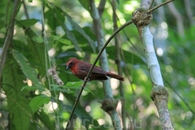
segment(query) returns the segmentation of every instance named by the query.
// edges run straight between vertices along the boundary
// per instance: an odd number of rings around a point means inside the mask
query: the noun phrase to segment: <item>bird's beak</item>
[[[69,68],[68,64],[66,67],[66,70],[70,69]]]

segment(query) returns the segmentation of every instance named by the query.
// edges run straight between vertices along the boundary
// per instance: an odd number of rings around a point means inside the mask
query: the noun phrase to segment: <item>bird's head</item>
[[[66,64],[66,69],[70,69],[75,66],[73,65],[77,65],[76,64],[79,60],[76,58],[70,58]]]

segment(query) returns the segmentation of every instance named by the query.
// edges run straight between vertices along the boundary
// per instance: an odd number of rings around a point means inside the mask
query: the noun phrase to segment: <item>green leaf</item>
[[[61,38],[62,39],[58,39],[60,40],[58,41],[62,43],[70,46],[71,45],[71,41],[67,39]]]
[[[72,26],[72,28],[78,32],[88,41],[92,48],[95,53],[96,50],[96,46],[95,42],[91,39],[89,35],[87,34],[86,33],[76,22],[74,22],[70,16],[60,8],[57,6],[55,6],[57,9],[65,15],[67,19],[70,23]]]
[[[37,90],[41,91],[41,92],[45,90],[46,89],[42,87],[30,86],[26,86],[22,87],[21,91],[25,90],[25,89],[30,91],[34,91]]]
[[[64,24],[65,19],[63,10],[60,9],[56,6],[53,7],[55,8],[51,8],[49,4],[47,4],[47,6],[52,13],[54,17],[54,19],[56,19],[54,22],[60,25],[66,33],[66,37],[73,43],[76,50],[81,51],[81,48],[79,47],[79,43],[74,35],[71,31],[66,25],[67,24]],[[55,23],[50,23],[53,24]],[[49,17],[51,17],[50,15]]]
[[[3,90],[6,92],[8,103],[8,108],[10,115],[11,113],[11,118],[16,128],[16,130],[27,130],[29,126],[31,117],[32,116],[32,112],[28,104],[29,102],[25,99],[27,98],[22,97],[20,93],[18,93],[13,89],[8,87]]]
[[[38,43],[43,43],[43,38],[39,36],[34,36],[33,35],[32,40]]]
[[[124,55],[125,61],[126,63],[137,64],[145,64],[145,62],[139,57],[133,53],[125,50],[122,50]],[[116,60],[114,59],[116,58],[115,51],[115,46],[110,46],[106,48],[107,53],[110,59]]]
[[[19,65],[18,64],[14,59],[10,52],[8,53],[6,61],[4,67],[2,75],[2,83],[3,87],[2,87],[5,93],[7,100],[7,105],[8,111],[10,115],[9,117],[10,125],[13,129],[18,130],[26,130],[29,128],[29,124],[32,116],[32,112],[30,107],[29,104],[28,106],[29,102],[25,96],[30,93],[27,91],[21,91],[22,86],[24,86],[24,83],[22,82],[25,78],[25,77],[22,72]]]
[[[50,120],[49,115],[47,114],[42,110],[37,112],[36,111],[35,116],[39,118],[39,119],[45,126],[46,128],[47,126],[48,130],[55,130],[55,128],[56,130],[54,121]]]
[[[82,123],[82,124],[86,129],[90,129],[88,128],[90,124],[94,125],[94,127],[99,125],[99,124],[95,118],[94,120],[93,116],[92,118],[90,114],[86,112],[86,111],[82,106],[78,104],[77,109],[76,109],[74,114],[81,119]],[[63,105],[64,108],[65,106],[65,110],[72,111],[72,106],[67,105]]]
[[[68,82],[63,86],[62,87],[66,88],[67,90],[67,88],[75,90],[73,89],[80,89],[83,83],[83,81],[79,81],[77,82]],[[94,93],[88,88],[86,87],[85,86],[84,91],[89,92],[92,94]],[[90,84],[90,83],[89,82],[89,84]]]
[[[71,41],[73,42],[71,43],[73,43],[76,50],[81,51],[81,47],[80,49],[79,44],[74,34],[68,29],[66,25],[64,25],[64,30],[65,28],[67,38]]]
[[[29,27],[33,25],[39,21],[36,19],[27,19],[25,20],[20,20],[18,21],[22,26]]]
[[[38,71],[40,75],[40,77],[41,77],[45,76],[45,72],[46,72],[45,68],[46,68],[44,63],[45,63],[44,46],[43,42],[43,38],[39,36],[37,36],[35,32],[32,31],[34,30],[28,29],[25,34],[27,37],[27,44],[28,50],[27,48],[28,54],[29,55],[25,55],[23,52],[22,54],[26,56],[24,57],[28,57],[29,61],[33,67],[34,65]],[[19,52],[23,51],[21,50],[23,49],[18,49]]]
[[[59,35],[52,35],[51,37],[54,41],[57,40],[57,41],[62,37]]]
[[[76,89],[80,88],[83,83],[83,81],[80,81],[76,82],[66,82],[68,83],[64,86],[67,88],[78,88]]]
[[[65,18],[63,14],[64,13],[62,13],[54,7],[51,7],[54,5],[48,2],[46,2],[46,6],[48,7],[48,12],[47,10],[45,14],[45,18],[46,18],[48,22],[47,22],[51,29],[52,30],[57,30],[55,29],[59,26],[63,26],[62,27],[64,26]],[[51,4],[52,6],[49,5]],[[55,34],[54,32],[53,34]]]
[[[77,31],[88,41],[92,48],[94,52],[96,51],[96,47],[95,43],[85,32],[78,24],[74,22],[70,16],[66,13],[65,13],[69,22],[72,24],[73,29],[75,29]]]
[[[37,78],[37,75],[34,69],[29,65],[28,61],[22,54],[15,50],[13,50],[12,53],[16,61],[17,61],[26,77],[32,81],[34,85],[40,88],[42,87],[43,89],[43,86],[42,86]]]
[[[90,7],[89,3],[90,5],[90,1],[88,0],[79,0],[80,4],[90,13],[91,13]]]
[[[47,97],[42,95],[40,96],[34,97],[29,104],[34,114],[37,110],[41,109],[39,108],[41,107],[45,104],[49,103],[50,99],[50,97]]]
[[[53,91],[64,92],[70,94],[72,94],[76,92],[72,91],[69,89],[55,84],[50,85],[52,86],[52,89],[49,91]]]

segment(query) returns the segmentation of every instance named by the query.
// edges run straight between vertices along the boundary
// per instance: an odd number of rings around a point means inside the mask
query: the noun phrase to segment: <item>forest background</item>
[[[87,2],[84,0],[57,0],[23,0],[18,4],[14,4],[15,1],[9,0],[2,0],[0,6],[0,31],[1,59],[3,54],[3,46],[7,43],[7,49],[5,59],[5,65],[1,65],[0,100],[0,129],[20,130],[33,129],[65,129],[71,110],[83,82],[74,76],[70,71],[65,69],[65,64],[70,57],[75,57],[88,62],[93,63],[98,53],[98,46],[93,23],[94,18],[92,13],[88,7],[91,0]],[[195,46],[195,27],[194,14],[195,2],[188,0],[175,1],[153,11],[153,19],[150,25],[150,30],[154,37],[154,44],[164,82],[169,94],[168,108],[173,125],[176,130],[193,130],[195,127],[195,101],[194,97],[195,89],[195,54],[194,50]],[[126,78],[122,84],[123,92],[121,89],[121,85],[116,79],[111,79],[112,92],[116,101],[118,101],[116,108],[118,114],[122,119],[121,108],[122,104],[125,104],[125,115],[126,128],[133,129],[139,129],[156,130],[161,129],[157,110],[153,102],[150,97],[152,86],[144,54],[144,48],[141,42],[138,31],[135,25],[131,24],[122,30],[118,35],[119,46],[115,46],[115,40],[112,40],[106,49],[108,61],[109,70],[118,74],[117,57],[121,58],[120,66],[121,74]],[[112,121],[109,116],[101,107],[101,103],[104,99],[105,95],[102,82],[98,81],[90,81],[86,86],[74,116],[74,123],[75,128],[83,129],[87,128],[92,129],[112,129]],[[98,28],[103,32],[105,41],[114,33],[114,25],[121,26],[131,19],[132,14],[140,5],[140,0],[111,0],[107,1],[103,0],[94,0],[95,4],[99,12],[102,28]],[[48,75],[47,70],[55,65],[60,78],[65,84],[60,86]],[[163,2],[162,0],[155,0],[153,6],[157,5]],[[119,53],[116,48],[120,48]],[[101,65],[98,61],[97,66]]]

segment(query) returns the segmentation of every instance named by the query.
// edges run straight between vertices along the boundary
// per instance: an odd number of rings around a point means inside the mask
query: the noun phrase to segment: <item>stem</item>
[[[155,51],[153,43],[153,36],[150,31],[149,29],[149,25],[144,25],[146,26],[141,25],[143,26],[137,26],[137,30],[141,30],[140,35],[144,47],[145,53],[145,55],[149,71],[151,79],[153,86],[153,88],[150,95],[155,104],[158,111],[161,124],[163,130],[172,130],[175,128],[173,128],[169,113],[167,106],[168,98],[168,92],[164,86],[163,79],[161,73],[160,68],[157,57]],[[149,9],[150,5],[150,0],[142,0],[141,3],[141,8]],[[138,20],[138,22],[148,23],[146,21],[149,19],[145,19],[143,20],[140,16],[140,21]],[[146,12],[148,12],[152,11],[157,8],[154,8],[148,11]],[[159,6],[156,7],[159,7],[165,4],[164,3]],[[166,3],[170,1],[165,2]],[[142,14],[139,15],[142,16]],[[136,17],[139,18],[138,16]],[[143,13],[145,13],[144,11]],[[150,15],[149,13],[148,15]]]
[[[45,12],[44,14],[45,10],[45,2],[46,1],[42,0],[42,37],[44,40],[44,50],[45,62],[46,74],[48,73],[49,67],[50,69],[52,65],[50,64],[52,64],[49,56],[48,55],[49,48],[48,45],[48,41],[46,32],[45,27],[45,14],[44,16]],[[55,116],[55,126],[56,130],[60,130],[60,124],[59,115],[59,111],[57,111],[54,109],[54,105],[52,101],[51,103],[52,109],[54,110]],[[52,81],[49,77],[47,78],[48,82],[49,90],[53,89],[51,87],[51,82],[53,85],[54,81],[52,78]],[[54,97],[56,102],[58,101],[58,95],[56,94],[56,90],[53,91],[55,92],[51,92]]]
[[[154,8],[148,10],[148,13],[150,13],[154,11],[155,10],[160,7],[173,1],[175,0],[168,0],[163,3],[154,7]]]
[[[15,22],[15,18],[17,14],[18,11],[17,11],[19,7],[20,1],[21,0],[15,0],[14,2],[14,6],[11,18],[7,29],[6,34],[3,45],[2,52],[0,56],[0,79],[1,77],[1,76],[3,69],[6,59],[7,53],[8,53],[8,49],[9,49],[12,42],[13,36],[14,26]]]
[[[123,130],[126,130],[126,119],[125,121],[126,117],[125,103],[124,88],[124,87],[121,81],[120,80],[119,88],[120,94],[121,98],[120,96],[122,106],[121,107],[121,114],[122,118]],[[116,58],[115,62],[116,61],[118,72],[119,75],[122,75],[121,60],[121,55],[120,57],[121,51],[121,47],[119,39],[120,39],[120,35],[116,35],[115,38],[115,46]],[[111,5],[112,3],[113,15],[114,31],[118,29],[117,22],[116,6],[116,2],[117,1],[113,0],[112,1]]]

